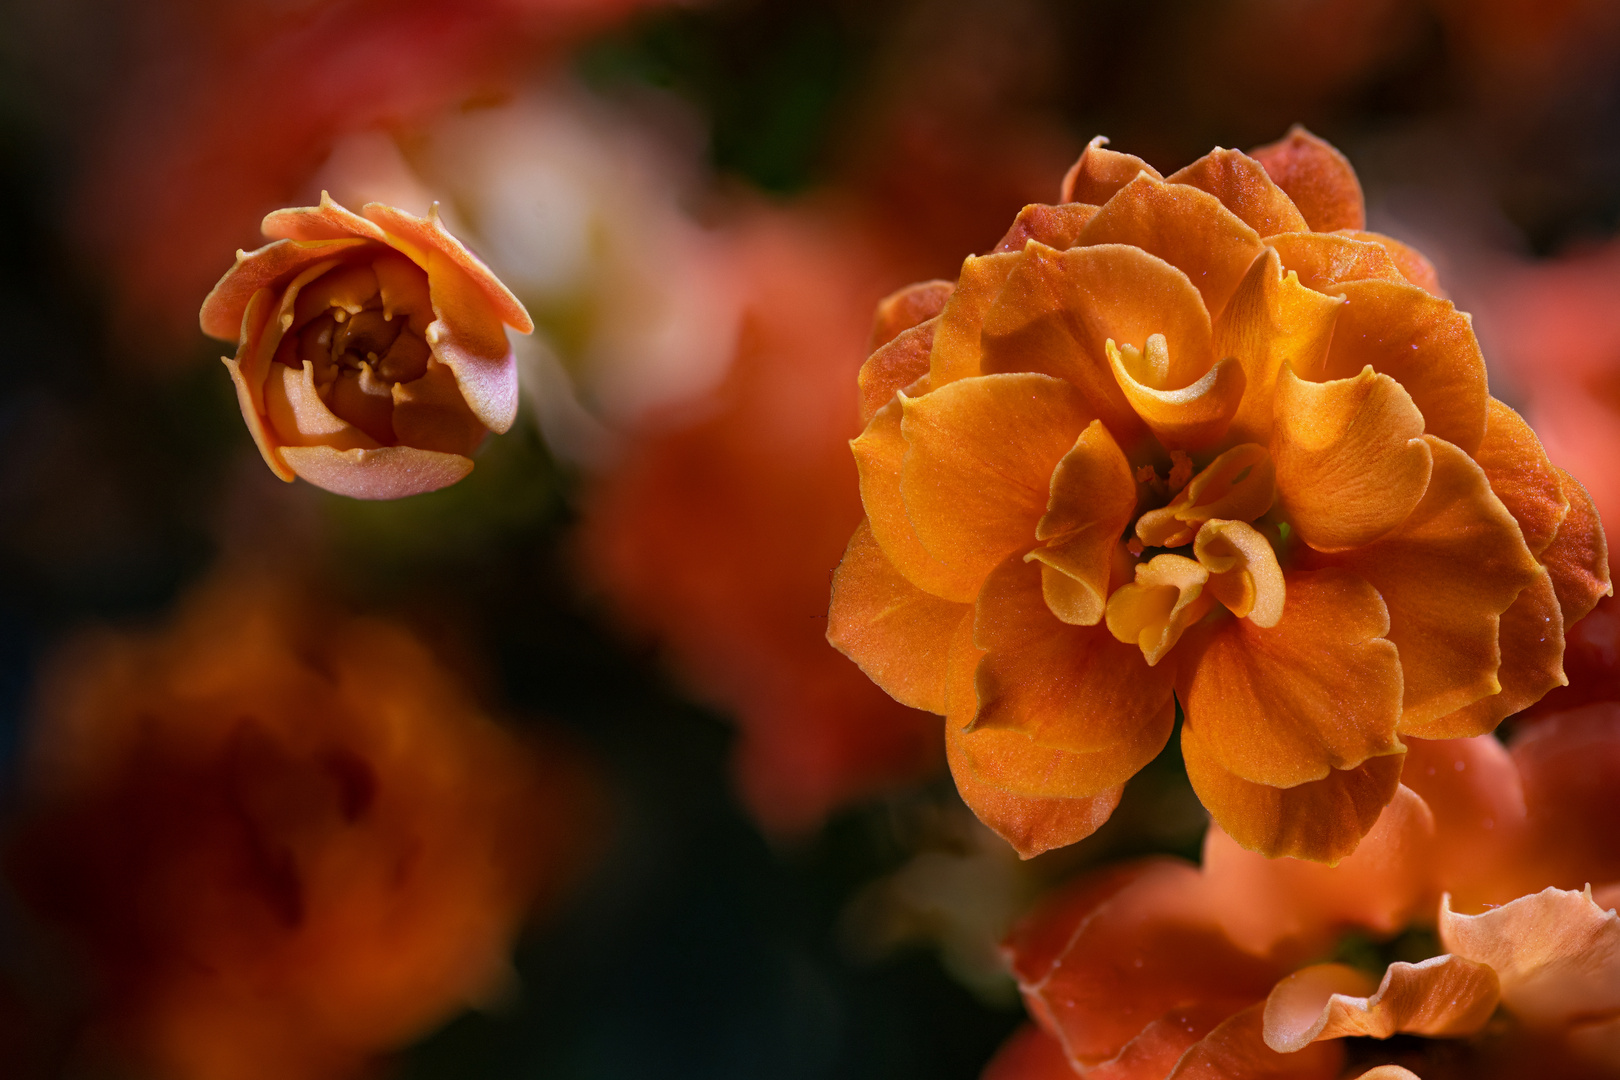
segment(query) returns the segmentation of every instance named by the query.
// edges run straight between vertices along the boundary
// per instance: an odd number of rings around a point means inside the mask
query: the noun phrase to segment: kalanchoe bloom
[[[505,327],[529,334],[534,327],[526,311],[505,286],[439,222],[436,210],[423,219],[380,203],[367,204],[357,216],[324,195],[320,205],[273,212],[262,222],[269,244],[239,257],[203,303],[200,320],[206,334],[239,341],[236,357],[226,359],[249,430],[271,470],[287,482],[299,477],[335,493],[369,499],[389,499],[440,489],[463,478],[474,467],[470,457],[489,432],[505,432],[515,420],[518,403],[517,371]]]
[[[1534,434],[1512,410],[1491,398],[1470,319],[1442,297],[1428,261],[1398,241],[1367,232],[1355,173],[1336,150],[1300,130],[1252,156],[1219,149],[1165,180],[1142,161],[1092,142],[1063,183],[1061,204],[1027,206],[994,253],[965,260],[958,282],[919,285],[887,302],[879,317],[885,340],[860,373],[866,431],[853,443],[866,513],[835,579],[828,637],[900,701],[946,715],[947,755],[966,802],[1026,855],[1078,840],[1108,817],[1124,783],[1164,747],[1182,707],[1181,748],[1194,789],[1226,832],[1250,850],[1334,862],[1352,851],[1397,790],[1404,739],[1477,736],[1562,683],[1563,631],[1610,589],[1603,535],[1584,488],[1548,463]]]
[[[175,627],[149,636],[107,634],[67,654],[44,689],[20,821],[12,832],[7,870],[28,906],[89,964],[91,1018],[83,1050],[100,1047],[140,1073],[186,1080],[333,1080],[358,1073],[372,1055],[410,1040],[450,1014],[505,988],[510,942],[536,901],[571,880],[593,832],[595,788],[570,754],[535,754],[486,717],[419,641],[399,625],[332,612],[265,583],[217,585],[193,600]]]
[[[1612,821],[1612,790],[1620,773],[1620,729],[1613,707],[1550,719],[1516,741],[1511,753],[1491,736],[1441,742],[1412,741],[1401,788],[1359,850],[1334,868],[1257,857],[1211,826],[1201,870],[1173,859],[1155,859],[1091,874],[1049,898],[1010,936],[1005,949],[1037,1025],[1015,1037],[985,1071],[986,1080],[1221,1078],[1412,1080],[1606,1076],[1620,1069],[1620,926],[1612,909],[1620,889],[1582,884],[1615,873],[1615,840],[1597,821]],[[1573,834],[1565,825],[1572,810],[1594,826]]]

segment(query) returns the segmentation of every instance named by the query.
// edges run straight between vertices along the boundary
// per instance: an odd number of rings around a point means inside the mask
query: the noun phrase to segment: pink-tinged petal
[[[308,242],[279,240],[251,252],[239,251],[233,266],[219,281],[204,300],[199,317],[202,331],[212,337],[228,340],[237,339],[242,329],[243,317],[254,294],[263,288],[279,293],[280,286],[308,267],[319,262],[368,249],[377,250],[377,245],[370,240],[352,239]]]
[[[1078,1075],[1070,1066],[1059,1041],[1035,1024],[1025,1024],[1003,1043],[980,1076],[980,1080],[1071,1080]]]
[[[1488,396],[1485,365],[1468,314],[1416,287],[1380,281],[1360,281],[1337,286],[1335,293],[1344,297],[1324,368],[1320,373],[1300,372],[1308,378],[1329,379],[1352,377],[1368,366],[1399,381],[1422,413],[1428,433],[1443,438],[1471,454],[1479,448],[1486,430]]]
[[[474,466],[472,460],[463,456],[400,446],[365,449],[338,450],[330,446],[289,446],[280,450],[290,468],[302,479],[333,493],[360,499],[387,500],[434,491],[454,484],[469,474]]]
[[[1449,891],[1467,906],[1504,902],[1526,891],[1518,870],[1530,832],[1525,792],[1518,768],[1508,750],[1492,735],[1440,740],[1405,739],[1408,750],[1402,774],[1402,785],[1417,793],[1432,814],[1437,841],[1424,859],[1422,879],[1433,882],[1436,891]]]
[[[904,332],[918,326],[940,314],[955,288],[954,282],[936,279],[905,286],[879,301],[874,316],[870,350],[878,350]]]
[[[1440,285],[1435,268],[1430,260],[1416,249],[1394,238],[1378,233],[1359,230],[1346,230],[1340,234],[1359,241],[1377,244],[1388,253],[1405,280],[1440,299],[1448,299],[1447,294]]]
[[[993,250],[997,252],[1019,252],[1032,240],[1059,250],[1073,246],[1083,228],[1096,214],[1099,207],[1082,202],[1071,202],[1056,205],[1030,204],[1023,208],[1006,234]]]
[[[1063,203],[1081,203],[1101,205],[1139,174],[1145,172],[1155,179],[1162,179],[1159,173],[1140,158],[1106,149],[1109,139],[1098,135],[1090,141],[1080,157],[1067,173],[1061,185],[1059,201]]]
[[[946,713],[946,673],[951,644],[960,625],[972,617],[973,606],[940,599],[917,588],[895,571],[864,520],[853,536],[834,577],[827,635],[828,641],[856,663],[876,683],[902,704],[941,714]]]
[[[1022,553],[1034,545],[1036,525],[1047,509],[1052,472],[1095,417],[1080,393],[1068,382],[1037,374],[995,374],[957,381],[917,398],[900,397],[903,410],[901,432],[906,444],[900,482],[905,511],[923,548],[942,564],[978,582],[1011,553]]]
[[[930,385],[937,389],[957,380],[982,374],[980,337],[984,318],[1014,269],[1026,257],[1021,250],[968,258],[963,262],[955,290],[938,317],[929,364]]]
[[[875,350],[862,365],[857,379],[862,421],[869,422],[878,411],[894,399],[896,393],[911,386],[927,374],[938,319],[931,319],[904,330]]]
[[[266,382],[264,390],[267,426],[279,450],[294,446],[326,446],[341,450],[378,448],[380,444],[358,427],[334,413],[320,395],[314,383],[312,366],[306,362],[300,369],[277,364]]]
[[[1266,1045],[1263,1038],[1263,1003],[1258,1003],[1236,1013],[1187,1051],[1166,1080],[1329,1080],[1338,1076],[1344,1057],[1342,1045],[1334,1042],[1314,1043],[1295,1053],[1279,1054]]]
[[[1401,1066],[1392,1064],[1385,1064],[1373,1068],[1359,1074],[1354,1080],[1423,1080],[1417,1074]]]
[[[1342,298],[1326,296],[1302,285],[1294,275],[1285,275],[1277,252],[1269,247],[1253,264],[1213,328],[1215,356],[1237,358],[1245,373],[1244,397],[1228,431],[1230,441],[1268,444],[1272,432],[1276,379],[1286,366],[1299,373],[1319,370],[1327,353]]]
[[[324,190],[318,206],[281,209],[268,214],[262,221],[261,228],[263,235],[272,240],[317,241],[359,238],[387,244],[385,232],[372,222],[350,211],[333,200]]]
[[[1170,184],[1140,175],[1116,193],[1083,230],[1079,242],[1084,245],[1117,244],[1136,246],[1183,271],[1200,293],[1210,317],[1217,319],[1256,259],[1265,249],[1257,232],[1224,207],[1215,196],[1183,184]]]
[[[360,212],[387,233],[392,246],[400,247],[429,273],[430,280],[435,279],[433,255],[437,255],[461,272],[486,298],[500,321],[525,335],[533,331],[533,323],[523,305],[484,263],[443,227],[435,207],[424,219],[385,204],[368,202]]]
[[[1252,783],[1289,788],[1403,749],[1394,732],[1401,713],[1401,657],[1385,635],[1390,619],[1376,590],[1356,575],[1335,571],[1288,571],[1283,616],[1274,628],[1259,627],[1247,619],[1225,618],[1202,627],[1184,643],[1177,689],[1185,711],[1184,742],[1190,730],[1224,770]]]
[[[1620,832],[1614,825],[1620,818],[1620,787],[1613,779],[1620,774],[1620,703],[1604,701],[1542,717],[1516,731],[1509,748],[1522,781],[1532,837],[1528,850],[1540,869],[1537,884],[1551,883],[1567,888],[1620,880]]]
[[[1443,897],[1438,930],[1444,947],[1453,954],[1491,967],[1500,980],[1502,1004],[1531,1027],[1552,1027],[1620,1010],[1620,916],[1595,904],[1589,891],[1569,891],[1550,887],[1475,916],[1453,912],[1449,897]]]
[[[1184,272],[1137,248],[1116,244],[1058,250],[1032,243],[1019,266],[1007,278],[1003,292],[984,318],[982,336],[984,372],[1038,372],[1064,379],[1077,387],[1122,445],[1128,446],[1142,427],[1111,372],[1105,342],[1145,349],[1152,334],[1164,336],[1165,366],[1154,389],[1177,390],[1194,383],[1208,371],[1213,360],[1211,323],[1197,290]]]
[[[1366,223],[1362,190],[1353,168],[1341,152],[1297,124],[1283,140],[1250,151],[1281,189],[1287,193],[1312,229],[1321,232],[1343,229],[1362,229]]]
[[[1567,629],[1591,612],[1601,598],[1613,595],[1605,533],[1590,495],[1579,481],[1563,470],[1555,468],[1568,504],[1568,509],[1552,541],[1539,554],[1551,577]]]
[[[974,672],[983,653],[973,642],[972,618],[964,619],[952,644],[947,672],[947,713],[945,729],[947,760],[962,799],[982,822],[1009,843],[1024,859],[1077,842],[1093,833],[1110,817],[1122,794],[1122,786],[1083,796],[1018,794],[997,781],[1005,774],[996,768],[997,750],[1027,754],[1033,749],[1026,738],[1015,733],[967,732],[978,706]],[[982,768],[976,762],[983,756],[989,763]]]
[[[1457,956],[1439,955],[1417,963],[1392,962],[1375,988],[1367,974],[1340,964],[1320,964],[1305,968],[1280,981],[1268,997],[1264,1011],[1264,1040],[1269,1047],[1281,1053],[1293,1053],[1321,1040],[1360,1036],[1384,1039],[1398,1033],[1438,1038],[1468,1036],[1484,1028],[1501,997],[1497,976],[1491,967]]]
[[[466,455],[473,453],[487,437],[488,431],[467,404],[453,375],[447,368],[430,358],[425,373],[417,379],[392,386],[392,428],[398,443],[427,450]]]
[[[1217,148],[1168,178],[1167,183],[1188,185],[1215,195],[1224,206],[1264,238],[1284,233],[1309,231],[1310,226],[1289,197],[1271,178],[1259,161],[1240,151]]]
[[[238,363],[233,358],[223,357],[223,361],[231,377],[241,411],[251,436],[267,465],[278,478],[291,483],[296,475],[281,461],[276,442],[268,432],[265,419],[254,400],[254,393],[241,373]]]
[[[1266,243],[1277,251],[1284,269],[1296,273],[1301,285],[1323,293],[1343,283],[1361,280],[1382,280],[1397,283],[1409,283],[1384,246],[1342,234],[1313,232],[1309,233],[1288,233],[1266,237]]]
[[[436,274],[431,266],[429,272],[436,320],[428,326],[425,336],[434,358],[453,373],[467,405],[488,429],[498,434],[509,430],[516,417],[519,394],[516,358],[499,323],[490,317],[484,302],[465,292],[470,280],[454,272]],[[444,261],[434,255],[434,266]]]

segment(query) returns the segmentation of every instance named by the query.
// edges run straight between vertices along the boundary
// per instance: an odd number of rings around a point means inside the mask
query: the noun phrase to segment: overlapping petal
[[[1168,177],[1167,183],[1188,185],[1215,195],[1225,207],[1262,237],[1270,237],[1280,233],[1307,232],[1311,228],[1292,200],[1273,180],[1259,161],[1240,151],[1218,148]]]
[[[1392,963],[1376,985],[1363,971],[1335,963],[1315,965],[1299,970],[1277,984],[1267,998],[1264,1013],[1264,1037],[1268,1046],[1281,1053],[1293,1053],[1321,1040],[1360,1036],[1384,1039],[1398,1033],[1443,1037],[1471,1035],[1485,1026],[1500,999],[1500,987],[1495,971],[1489,966],[1452,955],[1440,955],[1418,963]]]
[[[1063,179],[1060,190],[1060,202],[1100,205],[1106,202],[1122,187],[1144,172],[1155,179],[1162,179],[1159,173],[1139,157],[1107,149],[1108,138],[1098,136],[1093,138]]]
[[[1341,152],[1297,124],[1285,138],[1251,152],[1281,189],[1288,194],[1312,230],[1326,232],[1342,229],[1362,229],[1365,223],[1364,203],[1361,188],[1353,168]]]
[[[962,265],[955,289],[940,312],[930,353],[929,372],[931,386],[938,388],[957,380],[982,374],[980,340],[984,318],[1014,269],[1024,258],[1024,252],[1020,250],[967,258]]]

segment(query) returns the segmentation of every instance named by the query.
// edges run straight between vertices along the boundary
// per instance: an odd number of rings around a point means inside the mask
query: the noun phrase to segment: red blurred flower
[[[108,635],[64,657],[44,696],[25,813],[11,848],[11,870],[28,905],[89,963],[94,1012],[90,1040],[179,1080],[284,1080],[350,1076],[374,1053],[403,1043],[466,1004],[503,988],[509,943],[539,894],[551,894],[570,877],[590,833],[594,793],[567,757],[537,758],[485,717],[413,636],[390,622],[339,616],[265,584],[217,586],[194,599],[173,628],[152,636]]]

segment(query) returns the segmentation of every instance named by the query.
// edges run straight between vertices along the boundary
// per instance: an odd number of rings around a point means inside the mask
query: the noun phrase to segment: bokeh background
[[[10,836],[28,832],[37,733],[67,650],[93,629],[125,634],[168,625],[178,604],[221,574],[256,574],[409,628],[487,715],[589,775],[593,794],[552,802],[544,812],[579,844],[518,940],[510,986],[378,1058],[376,1074],[412,1078],[972,1078],[1023,1015],[993,945],[1041,886],[1095,861],[1149,849],[1195,855],[1205,822],[1172,749],[1131,784],[1115,820],[1080,846],[1022,864],[966,814],[942,768],[936,719],[895,705],[822,640],[830,574],[861,511],[846,440],[858,432],[854,381],[880,297],[993,247],[1022,204],[1055,199],[1062,172],[1094,134],[1169,173],[1215,145],[1250,148],[1303,123],[1347,152],[1366,189],[1370,226],[1424,249],[1458,307],[1473,313],[1496,394],[1520,409],[1613,521],[1620,516],[1620,12],[1610,0],[1234,0],[1154,4],[1077,0],[0,0],[0,789]],[[423,213],[431,201],[530,307],[540,330],[520,343],[525,413],[456,488],[391,504],[362,504],[275,480],[258,459],[196,307],[268,210],[313,202],[324,188],[351,207],[374,197]],[[97,1011],[94,961],[40,911],[12,859],[0,906],[0,1074],[31,1077],[144,1075],[82,1048]],[[1597,618],[1584,649],[1614,653],[1613,624]],[[109,920],[134,899],[112,884],[100,899]]]

